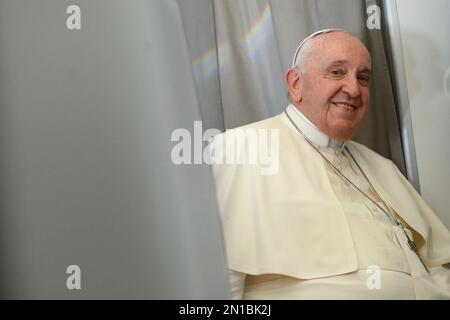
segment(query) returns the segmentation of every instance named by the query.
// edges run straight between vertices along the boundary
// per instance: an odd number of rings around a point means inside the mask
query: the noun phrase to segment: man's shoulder
[[[374,151],[368,147],[362,144],[352,140],[346,142],[346,145],[354,151],[356,150],[360,155],[367,159],[375,160],[380,162],[387,163],[391,163],[393,162],[389,159],[385,157]]]
[[[278,115],[268,118],[255,122],[244,125],[231,129],[227,129],[225,133],[236,131],[242,131],[253,130],[264,129],[279,128],[281,123],[279,114]]]

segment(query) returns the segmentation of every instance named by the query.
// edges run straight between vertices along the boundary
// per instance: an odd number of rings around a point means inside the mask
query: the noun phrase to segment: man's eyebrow
[[[335,60],[337,61],[333,61],[327,64],[325,67],[328,68],[335,66],[344,65],[348,65],[350,62],[347,60]],[[367,73],[371,73],[372,71],[370,67],[366,67],[362,69],[357,72]]]
[[[329,66],[338,65],[342,65],[349,64],[349,61],[347,60],[335,60],[337,61],[332,61],[332,62],[327,65]]]

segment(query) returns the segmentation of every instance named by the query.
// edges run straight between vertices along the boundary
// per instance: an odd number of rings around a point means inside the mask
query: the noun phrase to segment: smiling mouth
[[[348,110],[352,110],[352,111],[357,109],[358,107],[354,105],[345,103],[338,103],[332,102],[332,104],[340,108],[342,108]]]

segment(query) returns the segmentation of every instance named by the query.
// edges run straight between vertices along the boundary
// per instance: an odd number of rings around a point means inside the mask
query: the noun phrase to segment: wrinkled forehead
[[[347,61],[349,65],[351,65],[359,69],[371,69],[371,56],[368,50],[360,40],[355,37],[343,32],[332,32],[334,33],[325,34],[310,40],[310,48],[311,62],[316,63],[322,66],[333,62],[334,61]]]

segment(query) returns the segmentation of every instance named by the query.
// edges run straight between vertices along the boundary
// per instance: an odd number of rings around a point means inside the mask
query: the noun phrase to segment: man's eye
[[[343,70],[339,69],[331,69],[329,73],[333,76],[337,77],[342,76],[346,73]]]
[[[370,77],[366,75],[360,75],[359,77],[358,75],[358,80],[361,84],[366,85],[368,85],[370,81]]]

